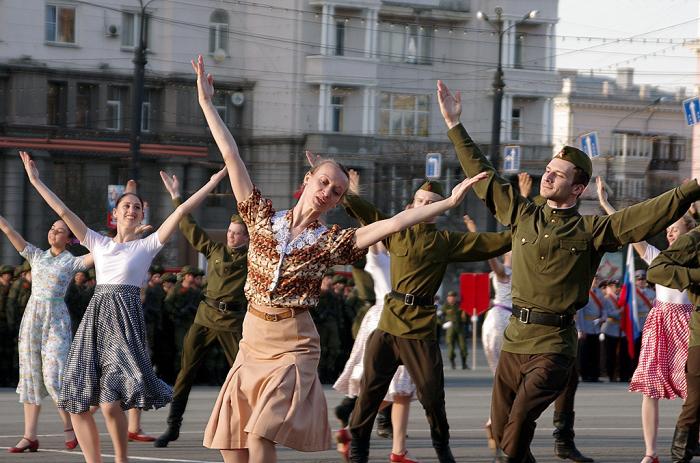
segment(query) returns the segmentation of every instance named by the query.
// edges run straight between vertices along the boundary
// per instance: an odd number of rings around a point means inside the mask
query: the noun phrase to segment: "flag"
[[[635,282],[635,271],[633,250],[631,245],[628,245],[627,258],[621,291],[618,300],[618,306],[623,309],[621,316],[621,329],[626,335],[628,351],[630,358],[634,359],[635,355],[635,340],[640,336],[639,319],[636,299]]]

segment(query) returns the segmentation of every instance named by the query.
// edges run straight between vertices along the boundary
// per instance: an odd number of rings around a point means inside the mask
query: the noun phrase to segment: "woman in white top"
[[[69,413],[86,461],[90,463],[101,462],[99,433],[89,407],[100,406],[113,443],[116,462],[127,462],[127,419],[123,410],[134,408],[146,409],[162,407],[172,399],[172,389],[155,376],[148,353],[145,332],[145,326],[140,298],[140,289],[146,281],[147,271],[153,258],[176,229],[180,220],[206,197],[226,174],[225,168],[213,176],[209,182],[174,211],[153,234],[144,239],[138,239],[137,231],[143,218],[143,203],[137,195],[127,192],[118,201],[113,213],[117,221],[117,234],[112,240],[91,230],[41,181],[37,167],[26,152],[20,152],[29,180],[46,202],[60,217],[82,243],[91,251],[95,264],[97,286],[71,346],[57,405]]]
[[[642,423],[645,446],[645,454],[640,463],[658,463],[657,448],[657,441],[659,418],[658,405],[659,399],[686,398],[687,391],[685,369],[689,339],[689,320],[694,307],[689,301],[686,291],[682,292],[656,284],[656,301],[648,315],[642,331],[642,343],[638,364],[629,386],[629,391],[642,393]],[[667,228],[666,234],[669,246],[681,235],[696,227],[691,215],[687,214]],[[661,252],[645,241],[632,246],[648,265]],[[600,205],[609,215],[616,211],[610,204],[602,181],[599,176],[596,181]]]
[[[364,369],[364,357],[367,340],[372,332],[377,328],[384,305],[384,297],[391,291],[390,274],[390,256],[383,244],[380,242],[371,246],[367,256],[367,262],[364,269],[373,277],[376,303],[368,311],[363,319],[357,335],[349,358],[342,372],[332,387],[336,390],[343,393],[348,397],[355,398],[361,393],[360,384]],[[394,375],[382,406],[387,406],[393,403],[391,415],[393,434],[392,453],[396,456],[403,455],[403,461],[407,463],[416,463],[413,459],[407,455],[406,442],[406,432],[411,400],[415,392],[415,386],[407,370],[401,364]],[[347,456],[349,448],[350,435],[347,429],[343,427],[336,435],[339,451]],[[349,181],[353,182],[353,173]]]

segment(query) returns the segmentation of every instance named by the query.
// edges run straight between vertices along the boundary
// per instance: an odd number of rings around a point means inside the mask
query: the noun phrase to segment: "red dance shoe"
[[[141,429],[140,429],[136,432],[128,432],[128,437],[129,441],[149,442],[153,442],[157,439],[153,436],[148,435],[143,433]]]
[[[33,440],[23,437],[22,441],[23,440],[29,442],[27,446],[20,447],[18,446],[9,448],[7,452],[14,453],[23,453],[24,451],[35,452],[38,450],[39,444],[39,440]]]
[[[649,459],[650,459],[649,463],[660,463],[657,455],[645,455],[643,458],[643,460],[648,458]]]
[[[75,449],[78,445],[78,441],[76,436],[73,440],[67,441],[64,442],[65,446],[66,449],[70,450]],[[65,429],[63,433],[74,432],[73,428],[69,428],[71,429]]]
[[[392,453],[390,455],[390,460],[388,460],[392,463],[420,463],[416,460],[415,460],[408,456],[408,451],[407,451],[402,454],[398,454]]]
[[[350,443],[352,439],[350,434],[347,428],[342,428],[335,433],[335,438],[337,445],[337,451],[342,455],[343,461],[347,462],[351,461],[349,459]]]

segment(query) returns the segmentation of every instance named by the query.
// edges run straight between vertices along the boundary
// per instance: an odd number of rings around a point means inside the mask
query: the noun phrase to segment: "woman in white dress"
[[[364,269],[373,277],[376,303],[368,311],[363,319],[349,358],[342,372],[334,384],[333,388],[351,398],[357,397],[360,393],[360,383],[364,368],[363,358],[368,337],[377,328],[384,304],[384,297],[391,291],[390,276],[390,256],[383,244],[380,242],[371,246],[367,256],[367,262]],[[392,404],[391,416],[393,431],[392,453],[393,461],[402,461],[406,463],[415,463],[416,461],[407,455],[406,442],[406,433],[411,401],[415,394],[415,386],[404,366],[399,366],[393,378],[381,408]],[[338,450],[346,456],[349,448],[350,435],[347,429],[343,428],[337,432]]]
[[[151,236],[138,240],[138,234],[143,216],[143,203],[137,195],[128,192],[119,198],[113,213],[117,221],[117,235],[111,239],[94,232],[53,193],[40,179],[38,169],[27,152],[19,152],[30,182],[46,202],[59,216],[81,242],[91,251],[95,264],[97,286],[72,343],[65,367],[57,406],[69,413],[85,459],[89,463],[102,462],[99,434],[90,406],[100,406],[114,447],[115,461],[121,463],[128,461],[127,452],[128,426],[124,410],[135,408],[145,409],[162,407],[172,399],[172,389],[155,375],[148,352],[143,311],[140,298],[140,287],[145,283],[148,269],[154,257],[177,228],[182,217],[204,200],[226,174],[225,168],[213,176],[209,182],[175,210]]]
[[[72,336],[70,316],[64,300],[66,290],[75,273],[93,266],[92,255],[76,257],[65,249],[72,236],[70,230],[63,220],[55,221],[48,233],[48,241],[50,248],[44,251],[27,242],[4,218],[0,215],[0,229],[8,238],[15,248],[30,264],[34,275],[31,294],[22,318],[19,334],[19,361],[20,377],[16,391],[23,406],[25,420],[23,438],[8,452],[19,453],[26,451],[34,452],[38,450],[37,428],[42,399],[50,395],[54,402],[58,401],[63,373],[69,350]],[[77,445],[69,414],[58,408],[66,436],[65,447],[73,450]]]

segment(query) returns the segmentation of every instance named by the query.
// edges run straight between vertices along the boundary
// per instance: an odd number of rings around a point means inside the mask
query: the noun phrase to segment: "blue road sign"
[[[441,160],[442,156],[441,153],[427,153],[426,156],[426,164],[425,166],[426,178],[431,179],[437,179],[441,177]]]
[[[700,121],[700,103],[697,96],[683,101],[683,107],[687,125],[692,126]]]
[[[504,147],[503,158],[503,172],[518,172],[520,169],[521,151],[521,147],[517,145],[510,145]]]
[[[581,149],[592,158],[600,156],[598,145],[598,133],[594,131],[581,136]]]

